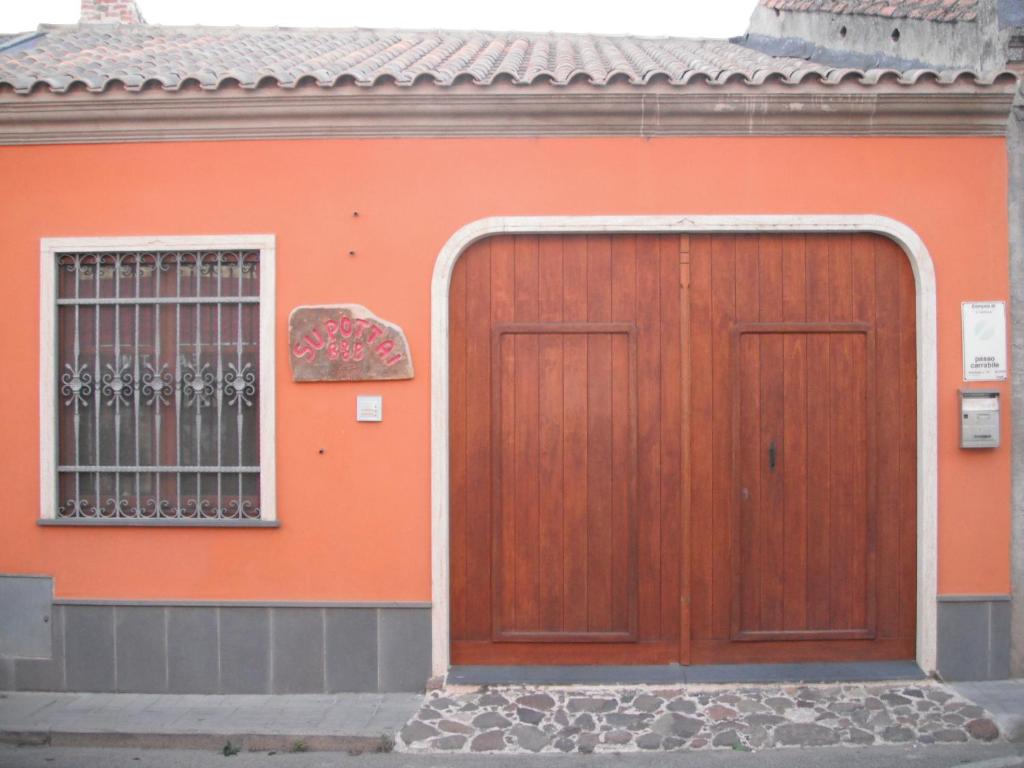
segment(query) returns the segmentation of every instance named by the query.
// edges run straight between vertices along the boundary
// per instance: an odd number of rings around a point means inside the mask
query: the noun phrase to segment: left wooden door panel
[[[679,473],[681,454],[680,239],[677,235],[493,237],[472,245],[455,266],[450,294],[450,496],[452,661],[457,664],[665,663],[678,660],[681,504]]]

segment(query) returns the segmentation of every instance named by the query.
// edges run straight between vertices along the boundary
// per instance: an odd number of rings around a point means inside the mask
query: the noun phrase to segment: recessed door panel
[[[502,324],[494,332],[494,445],[495,577],[493,639],[520,642],[619,642],[636,640],[637,575],[635,493],[636,457],[636,366],[635,327],[631,324]]]
[[[854,640],[875,637],[874,571],[873,420],[868,416],[873,398],[871,362],[873,349],[870,328],[863,324],[746,324],[736,327],[737,369],[734,398],[737,481],[733,534],[734,576],[732,600],[732,639],[738,641]]]

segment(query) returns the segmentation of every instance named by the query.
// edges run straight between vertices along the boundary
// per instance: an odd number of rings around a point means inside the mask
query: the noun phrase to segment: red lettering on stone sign
[[[309,335],[304,336],[303,340],[307,345],[309,347],[315,350],[323,349],[326,342],[322,337],[318,329],[314,328]],[[311,337],[315,337],[315,341],[311,338]]]
[[[300,342],[295,344],[293,350],[293,354],[297,357],[307,360],[309,362],[314,362],[317,356],[316,351],[311,349],[302,342]]]
[[[378,318],[363,306],[351,304],[313,307],[300,307],[293,311],[289,319],[289,328],[292,372],[295,381],[350,381],[413,378],[412,364],[405,335],[399,327]]]

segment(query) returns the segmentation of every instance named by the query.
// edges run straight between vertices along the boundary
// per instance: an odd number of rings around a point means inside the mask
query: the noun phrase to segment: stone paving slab
[[[401,731],[395,748],[410,753],[615,753],[654,750],[758,750],[774,747],[799,747],[990,742],[1000,738],[999,729],[989,713],[945,686],[924,680],[874,684],[652,687],[553,687],[502,686],[478,688],[453,687],[429,693],[417,714]]]
[[[395,734],[422,705],[421,694],[352,694],[320,695],[229,696],[85,693],[17,693],[0,693],[0,743],[93,747],[122,746],[187,749],[220,749],[228,741],[245,749],[274,749],[286,751],[298,743],[311,750],[385,751],[391,748]]]
[[[988,681],[955,683],[951,685],[958,693],[990,711],[1003,734],[1009,741],[1024,745],[1024,679],[1009,679]]]

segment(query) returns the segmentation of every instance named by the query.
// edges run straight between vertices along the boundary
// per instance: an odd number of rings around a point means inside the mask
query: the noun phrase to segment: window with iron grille
[[[171,240],[157,248],[44,248],[44,269],[52,268],[55,352],[51,377],[55,428],[53,498],[43,515],[58,521],[247,522],[273,519],[273,504],[268,505],[264,419],[273,411],[265,407],[264,383],[272,380],[273,369],[264,371],[272,338],[263,338],[272,307],[266,307],[268,266],[272,269],[272,251],[257,247],[175,247]]]

